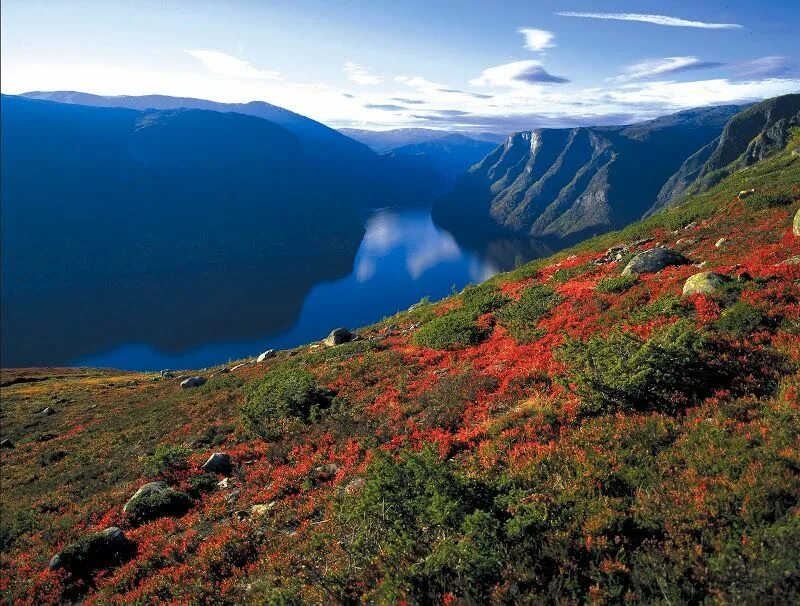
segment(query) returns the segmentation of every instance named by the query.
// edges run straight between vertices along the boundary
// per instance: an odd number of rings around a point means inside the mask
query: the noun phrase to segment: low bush
[[[715,321],[714,326],[719,330],[739,337],[743,337],[752,333],[763,324],[765,317],[764,312],[752,305],[742,301],[735,303],[723,312],[719,318]]]
[[[603,279],[596,285],[595,290],[600,293],[607,294],[619,294],[625,292],[638,282],[638,275],[620,275]]]
[[[255,433],[268,439],[279,435],[297,422],[306,423],[316,419],[323,410],[329,407],[334,395],[330,390],[318,387],[314,375],[300,368],[292,366],[283,366],[273,370],[263,377],[249,384],[246,388],[246,400],[241,409],[245,425]]]
[[[796,195],[787,190],[780,190],[776,191],[756,191],[744,200],[745,204],[750,208],[757,210],[781,206],[785,206],[791,204],[795,201]]]
[[[144,459],[143,468],[145,475],[152,476],[171,477],[174,473],[188,469],[188,456],[192,453],[189,448],[182,446],[159,446],[153,455],[148,456]]]
[[[416,345],[436,349],[458,349],[479,343],[486,334],[485,330],[477,326],[475,315],[470,309],[457,309],[434,319],[423,325],[414,336],[413,341]]]
[[[536,329],[538,324],[562,299],[553,289],[545,285],[535,285],[525,290],[519,300],[506,306],[497,312],[498,322],[517,340],[523,342],[535,340],[539,334]]]
[[[495,311],[509,302],[509,298],[497,290],[495,286],[490,281],[479,285],[471,285],[466,287],[461,294],[461,298],[464,308],[469,310],[478,315]]]

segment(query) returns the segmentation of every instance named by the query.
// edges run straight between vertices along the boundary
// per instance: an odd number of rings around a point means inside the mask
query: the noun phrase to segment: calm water
[[[119,345],[106,350],[87,354],[82,351],[67,359],[69,365],[86,365],[140,370],[199,368],[254,355],[268,348],[287,348],[325,337],[331,329],[339,326],[356,327],[368,324],[406,308],[426,296],[436,300],[470,283],[483,281],[498,272],[544,252],[504,241],[491,243],[480,252],[461,247],[450,234],[437,228],[426,211],[377,210],[365,219],[366,232],[355,256],[350,273],[339,280],[317,282],[304,297],[282,296],[279,289],[260,294],[258,289],[270,276],[257,274],[262,268],[243,273],[231,272],[224,268],[216,274],[206,300],[194,293],[191,306],[213,305],[222,311],[190,326],[155,318],[169,335],[171,347],[168,351],[154,345],[153,340],[136,338],[141,332],[132,328],[127,336],[119,333]],[[242,339],[209,338],[203,343],[181,348],[181,334],[186,333],[188,343],[203,335],[224,335],[227,321],[237,326],[241,335],[242,317],[271,314],[282,319],[283,329],[270,330]],[[225,301],[225,293],[231,293],[236,301]]]

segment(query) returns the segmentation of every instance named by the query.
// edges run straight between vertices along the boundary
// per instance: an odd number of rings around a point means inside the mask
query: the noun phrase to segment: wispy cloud
[[[186,50],[185,52],[201,62],[206,69],[213,73],[227,77],[241,79],[263,80],[280,79],[280,73],[272,70],[261,70],[254,67],[248,62],[222,52],[207,50]]]
[[[439,88],[438,91],[440,92],[454,94],[460,94],[479,99],[489,99],[493,97],[493,95],[484,93],[479,93],[468,91],[464,91],[459,89],[445,88]]]
[[[551,48],[557,46],[552,42],[555,38],[555,34],[549,31],[531,28],[521,28],[517,30],[525,37],[525,48],[532,51],[541,51],[547,48]]]
[[[567,17],[576,17],[598,19],[629,21],[635,21],[665,26],[698,28],[707,29],[741,29],[743,25],[731,23],[712,23],[679,18],[662,15],[650,14],[628,13],[606,13],[584,12],[565,11],[556,13],[557,15]]]
[[[407,109],[406,107],[394,104],[384,104],[372,103],[368,103],[363,106],[368,109],[374,109],[388,111],[397,111]]]
[[[344,64],[344,70],[350,80],[356,84],[361,85],[372,85],[380,83],[383,79],[378,76],[371,73],[366,69],[360,65],[351,61],[349,61]]]
[[[744,78],[763,78],[786,77],[795,77],[800,76],[800,64],[796,61],[792,61],[789,57],[783,56],[767,56],[737,64],[734,69],[737,76]]]
[[[546,71],[539,61],[531,60],[522,60],[488,68],[477,78],[470,80],[470,84],[477,86],[492,86],[517,87],[529,84],[539,84],[568,83],[569,79],[553,75]]]
[[[410,104],[423,104],[427,102],[420,99],[414,99],[399,97],[393,97],[389,100],[396,101],[401,103]]]
[[[719,62],[703,61],[694,56],[677,56],[671,57],[644,60],[627,66],[623,69],[623,74],[611,80],[620,82],[650,78],[694,70],[715,68],[725,64]]]

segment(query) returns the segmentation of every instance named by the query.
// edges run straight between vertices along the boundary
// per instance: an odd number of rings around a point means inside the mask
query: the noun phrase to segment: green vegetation
[[[638,282],[638,276],[633,274],[631,275],[621,276],[614,276],[599,281],[595,289],[597,292],[605,294],[622,294]]]
[[[487,332],[476,325],[474,312],[469,309],[457,309],[434,319],[423,325],[414,336],[414,343],[420,346],[438,349],[456,349],[478,344]]]
[[[715,325],[717,329],[739,337],[743,337],[753,332],[763,325],[765,318],[764,312],[758,308],[746,302],[741,301],[735,303],[723,312],[720,317],[716,320]]]
[[[506,306],[497,313],[498,320],[503,327],[507,329],[514,338],[521,342],[534,341],[540,334],[537,327],[542,318],[561,302],[561,298],[550,286],[539,284],[526,289],[519,300]]]
[[[183,446],[175,446],[163,445],[158,447],[153,455],[146,457],[143,463],[143,470],[145,475],[150,476],[158,476],[169,477],[180,471],[188,469],[188,456],[192,453],[190,449]]]
[[[165,490],[157,491],[138,497],[129,504],[127,512],[131,519],[140,524],[163,517],[173,517],[182,515],[192,506],[192,498],[184,492],[175,490]]]
[[[289,365],[285,365],[272,370],[262,378],[251,383],[246,388],[246,401],[242,408],[243,419],[248,428],[258,435],[267,438],[274,438],[298,422],[306,423],[319,417],[322,411],[330,406],[334,394],[330,390],[319,387],[314,376],[301,368]]]
[[[755,210],[760,210],[773,207],[786,206],[793,203],[799,195],[789,190],[760,190],[747,197],[744,201],[747,206]]]

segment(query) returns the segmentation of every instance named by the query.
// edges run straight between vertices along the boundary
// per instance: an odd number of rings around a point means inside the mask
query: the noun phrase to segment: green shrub
[[[596,285],[595,290],[600,293],[607,294],[619,294],[625,292],[638,282],[638,276],[634,275],[620,275],[603,279]]]
[[[216,474],[212,473],[204,473],[190,477],[188,481],[189,485],[188,491],[190,496],[194,498],[198,498],[202,496],[202,494],[212,492],[216,489],[218,482]]]
[[[321,411],[330,406],[334,394],[329,390],[318,387],[314,376],[305,370],[292,366],[282,366],[271,371],[262,378],[249,384],[246,389],[246,400],[241,409],[246,426],[260,436],[267,438],[275,437],[298,422],[306,423],[317,418]]]
[[[145,475],[152,476],[162,476],[166,477],[170,476],[176,472],[184,470],[188,468],[188,456],[192,453],[189,448],[182,446],[159,446],[153,455],[148,456],[144,459],[143,468]]]
[[[480,392],[485,391],[490,392],[496,390],[497,386],[496,378],[479,376],[470,370],[458,374],[443,376],[434,387],[418,396],[413,404],[413,411],[419,413],[419,424],[423,429],[442,428],[454,431],[460,427],[464,412],[469,402],[474,402]]]
[[[416,345],[436,349],[458,349],[479,343],[485,337],[485,331],[476,325],[474,312],[467,309],[457,309],[430,321],[422,326],[413,337],[413,341]]]
[[[714,382],[706,357],[708,341],[689,321],[679,321],[674,324],[657,331],[647,341],[619,329],[605,336],[594,336],[587,341],[568,341],[559,353],[559,359],[567,365],[569,382],[575,384],[586,412],[610,412],[622,409],[671,411],[682,405],[695,402],[713,386]]]
[[[531,341],[538,337],[537,325],[562,299],[553,289],[545,285],[535,285],[525,290],[519,300],[506,306],[497,312],[497,318],[501,325],[505,327],[514,338],[522,342]]]
[[[723,312],[719,318],[715,321],[714,325],[718,330],[741,337],[747,336],[752,333],[761,326],[765,318],[765,314],[759,309],[746,302],[740,301],[735,303]]]
[[[795,199],[795,195],[791,191],[783,190],[784,191],[757,191],[745,199],[745,205],[756,210],[781,206],[785,206],[793,203]]]
[[[590,272],[596,269],[595,265],[591,263],[585,263],[566,268],[562,268],[555,271],[552,275],[552,280],[557,283],[565,283],[574,278]]]
[[[478,285],[471,285],[466,287],[461,294],[461,298],[465,309],[467,309],[479,315],[497,310],[509,302],[508,297],[499,292],[495,286],[489,282]]]
[[[189,495],[181,491],[173,490],[164,490],[142,495],[131,502],[127,510],[128,515],[137,523],[143,523],[163,517],[177,517],[183,515],[192,506],[192,500]]]
[[[633,309],[630,315],[631,320],[635,322],[646,322],[661,317],[683,317],[689,315],[689,313],[684,300],[677,296],[669,294],[664,294],[646,305]]]

